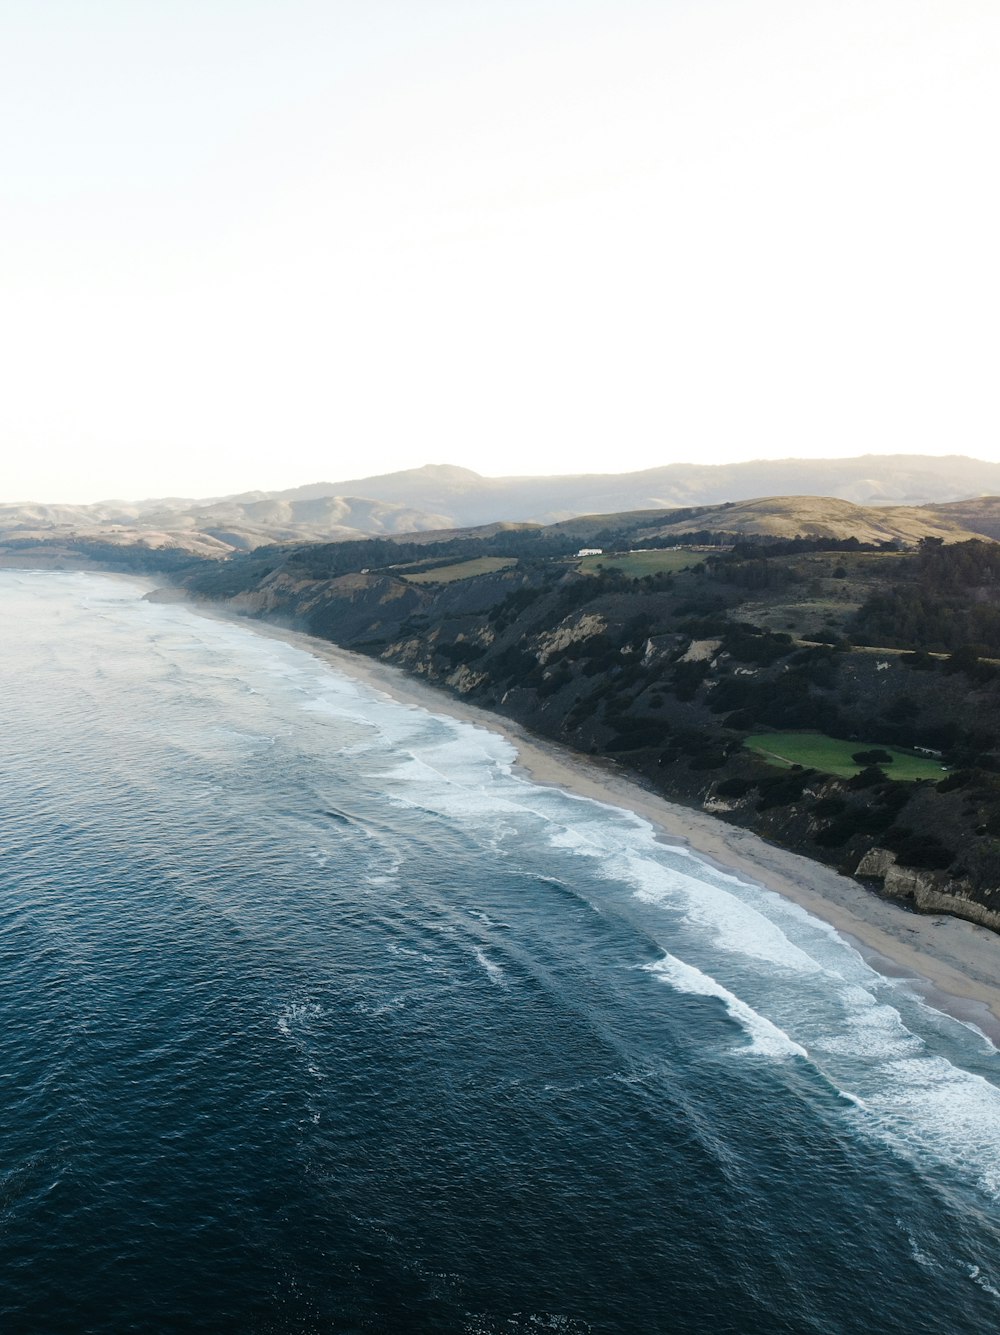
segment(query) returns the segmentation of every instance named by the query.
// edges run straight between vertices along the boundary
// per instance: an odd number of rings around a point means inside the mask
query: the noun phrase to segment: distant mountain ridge
[[[169,498],[79,506],[38,504],[0,505],[0,540],[100,537],[118,544],[177,547],[202,554],[221,554],[276,542],[323,541],[465,529],[490,524],[550,524],[594,515],[683,510],[776,498],[811,499],[810,524],[822,523],[821,508],[841,501],[865,507],[920,507],[924,522],[1000,536],[1000,465],[959,456],[867,455],[851,459],[758,461],[727,465],[672,464],[635,473],[489,478],[455,465],[436,465],[342,482],[313,483],[281,491],[256,491],[207,500]],[[774,529],[747,530],[785,532],[793,517],[786,515]],[[830,523],[851,523],[841,512]]]
[[[866,455],[848,459],[818,460],[762,460],[726,465],[673,464],[626,474],[578,474],[549,477],[484,477],[465,468],[437,465],[337,483],[321,483],[267,495],[273,499],[303,499],[332,494],[362,496],[451,514],[456,528],[500,520],[549,523],[583,514],[708,505],[773,496],[828,496],[864,505],[925,505],[1000,494],[1000,465],[960,456]]]

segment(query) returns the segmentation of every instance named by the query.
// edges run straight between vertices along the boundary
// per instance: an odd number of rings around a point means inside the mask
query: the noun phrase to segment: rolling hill
[[[868,455],[854,459],[761,461],[732,465],[675,464],[631,474],[585,474],[556,477],[488,478],[461,467],[437,465],[337,483],[315,483],[283,491],[253,492],[207,500],[162,499],[106,502],[81,506],[42,504],[0,505],[0,541],[91,540],[173,547],[197,553],[248,550],[275,542],[330,541],[467,529],[495,523],[547,524],[645,511],[665,522],[650,525],[650,532],[669,532],[671,524],[686,524],[691,516],[729,505],[728,527],[756,533],[822,533],[860,523],[863,532],[912,541],[930,532],[946,536],[964,529],[1000,536],[1000,500],[983,493],[1000,493],[1000,466],[957,456],[942,458]],[[768,517],[746,508],[747,503],[772,507]]]

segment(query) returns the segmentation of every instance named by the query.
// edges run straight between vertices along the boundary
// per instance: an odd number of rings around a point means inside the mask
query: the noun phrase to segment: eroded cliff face
[[[887,897],[904,901],[922,913],[944,913],[963,918],[1000,932],[1000,912],[987,907],[976,899],[967,880],[949,877],[946,873],[897,866],[896,856],[891,850],[873,848],[860,860],[855,873],[859,878],[880,882]]]
[[[579,643],[603,632],[607,629],[607,622],[603,617],[590,613],[582,613],[576,616],[565,618],[554,630],[540,632],[535,638],[533,652],[539,665],[544,666],[556,655]]]
[[[673,800],[693,805],[856,876],[919,911],[949,913],[1000,931],[1000,785],[985,773],[944,792],[945,785],[896,783],[877,770],[861,783],[812,770],[777,770],[742,747],[747,724],[737,716],[744,701],[780,726],[824,729],[832,717],[855,727],[858,738],[871,738],[875,717],[919,714],[938,728],[952,727],[970,710],[970,691],[961,678],[910,671],[898,661],[816,645],[797,648],[790,640],[739,622],[730,631],[717,618],[689,613],[679,593],[573,576],[562,578],[529,566],[441,584],[416,583],[384,568],[317,580],[281,566],[228,597],[231,610],[296,627],[395,665],[586,754],[610,757],[626,772]],[[978,685],[970,718],[1000,715],[997,689]]]

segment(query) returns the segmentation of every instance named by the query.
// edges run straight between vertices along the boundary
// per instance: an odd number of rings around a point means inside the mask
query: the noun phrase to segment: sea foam
[[[679,959],[667,954],[662,960],[644,966],[646,970],[679,992],[722,1000],[728,1014],[744,1029],[752,1041],[746,1051],[772,1057],[808,1057],[807,1051],[787,1034],[765,1017],[754,1010],[713,978]]]

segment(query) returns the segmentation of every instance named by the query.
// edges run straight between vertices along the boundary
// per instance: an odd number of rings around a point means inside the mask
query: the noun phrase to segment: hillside
[[[367,536],[462,530],[491,523],[548,524],[583,516],[603,516],[644,511],[685,520],[688,511],[749,502],[760,497],[823,497],[883,512],[887,506],[935,509],[935,518],[919,517],[924,529],[893,530],[913,541],[935,523],[943,534],[964,526],[996,536],[980,525],[996,521],[988,500],[969,499],[1000,492],[1000,466],[956,456],[944,459],[902,455],[819,461],[789,460],[726,465],[677,464],[630,474],[586,474],[556,477],[486,478],[466,469],[435,464],[392,474],[205,500],[109,501],[87,506],[32,504],[0,506],[0,540],[54,538],[96,540],[113,535],[125,541],[141,541],[144,534],[155,534],[179,550],[204,551],[213,544],[245,551],[273,542],[351,540]],[[786,534],[796,521],[811,533],[823,518],[803,511],[765,527],[747,510],[744,530]],[[851,511],[835,521],[843,525],[861,522]]]
[[[547,526],[498,522],[469,529],[428,528],[402,532],[392,526],[413,522],[415,512],[383,503],[351,502],[350,516],[381,527],[372,538],[385,546],[379,563],[388,565],[435,555],[438,548],[462,544],[470,557],[482,555],[491,542],[497,555],[522,557],[536,550],[550,556],[569,556],[579,545],[606,548],[668,548],[687,541],[726,545],[740,538],[841,540],[864,544],[912,547],[927,537],[953,543],[980,536],[944,516],[939,508],[864,507],[829,497],[775,497],[721,506],[693,507],[677,511],[646,511],[582,516]],[[189,516],[149,512],[146,528],[111,523],[90,530],[63,524],[52,528],[16,528],[0,534],[0,564],[22,566],[33,562],[47,565],[104,564],[127,570],[176,570],[190,562],[217,561],[239,552],[265,551],[276,544],[296,546],[304,540],[317,543],[320,534],[346,546],[341,558],[349,564],[370,535],[337,523],[349,513],[333,497],[282,502],[263,500],[245,503],[238,515],[227,501]],[[236,526],[241,516],[245,525],[252,517],[256,530]],[[156,528],[157,521],[174,527]]]
[[[224,501],[174,508],[111,506],[80,507],[52,506],[0,507],[0,542],[104,540],[119,544],[169,546],[195,554],[221,555],[234,550],[246,550],[277,541],[325,541],[354,539],[367,536],[447,528],[448,517],[407,506],[355,497],[329,496],[316,499],[293,501],[264,498],[248,502]]]
[[[963,541],[975,535],[976,530],[963,526],[958,517],[948,518],[943,509],[864,506],[833,497],[799,496],[777,496],[697,510],[691,515],[655,523],[638,534],[639,539],[681,534],[697,529],[712,528],[747,535],[774,537],[854,538],[863,543],[894,541],[912,545],[927,537],[940,537],[946,541]]]
[[[868,507],[829,497],[807,496],[777,496],[727,504],[662,511],[651,510],[583,515],[539,528],[540,535],[557,536],[588,544],[601,540],[628,539],[631,544],[661,544],[698,534],[783,538],[807,537],[914,546],[927,537],[938,537],[947,542],[960,542],[981,536],[980,529],[966,528],[943,512],[945,507]],[[487,531],[483,529],[450,530],[450,536],[472,537]],[[428,539],[439,539],[443,534],[428,534]]]
[[[995,539],[1000,539],[1000,496],[981,496],[973,499],[927,506],[927,510],[951,522],[955,522],[967,529]]]

